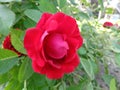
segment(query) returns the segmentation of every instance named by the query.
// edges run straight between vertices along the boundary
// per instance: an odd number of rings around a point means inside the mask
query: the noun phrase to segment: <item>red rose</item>
[[[31,28],[27,29],[24,39],[24,46],[26,50],[28,55],[32,60],[32,66],[35,72],[42,74],[45,74],[48,78],[53,79],[58,79],[62,77],[65,73],[69,73],[73,71],[78,65],[80,61],[79,58],[79,56],[77,54],[77,49],[80,48],[83,42],[83,40],[81,36],[77,25],[75,19],[69,16],[64,14],[64,13],[59,12],[55,14],[44,13],[41,18],[37,24],[35,28]]]
[[[15,49],[11,43],[11,39],[9,34],[8,36],[6,36],[3,42],[3,47],[4,49],[8,49],[13,51],[17,53],[19,57],[20,56],[23,55]]]
[[[103,25],[103,27],[109,28],[113,26],[113,23],[109,22],[105,22]]]

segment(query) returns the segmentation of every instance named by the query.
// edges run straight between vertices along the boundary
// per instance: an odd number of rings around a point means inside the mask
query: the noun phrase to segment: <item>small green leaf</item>
[[[31,9],[27,9],[24,13],[25,15],[37,23],[41,16],[41,12],[39,10]]]
[[[9,59],[16,57],[18,57],[18,55],[14,52],[10,50],[5,49],[1,49],[0,47],[0,60],[4,60]]]
[[[7,7],[3,5],[0,5],[0,12],[3,12],[1,13],[0,14],[0,33],[5,34],[3,35],[7,35],[9,33],[9,29],[13,24],[15,20],[15,16],[14,12],[13,12]],[[4,1],[5,1],[6,0],[4,0]]]
[[[91,62],[93,69],[94,74],[97,74],[99,72],[99,68],[97,63],[92,60],[89,62]]]
[[[67,0],[57,0],[58,5],[61,9],[62,8],[66,5]]]
[[[93,87],[92,83],[91,82],[86,86],[86,90],[94,90]]]
[[[44,75],[36,74],[38,73],[33,73],[31,77],[27,80],[29,82],[27,86],[27,89],[29,90],[49,90],[48,87],[50,86],[47,84],[52,84],[51,83],[47,83],[46,80],[45,76]],[[48,89],[46,89],[46,88],[47,88]]]
[[[18,59],[16,58],[12,59],[4,60],[0,60],[0,74],[3,74],[7,72],[14,66],[18,63]]]
[[[78,51],[79,54],[81,55],[85,55],[87,53],[85,48],[83,47],[81,47]]]
[[[43,12],[48,12],[55,13],[57,10],[55,6],[52,2],[49,1],[51,0],[40,0],[39,3],[40,5],[37,7]]]
[[[115,79],[113,78],[110,82],[110,90],[117,90],[116,83]]]
[[[115,56],[115,60],[116,64],[120,66],[120,53],[116,53]]]
[[[114,52],[119,53],[120,53],[120,45],[119,45],[117,40],[114,40],[112,43],[112,47],[111,48]]]
[[[78,86],[71,86],[66,89],[68,90],[80,90],[82,89]]]
[[[0,5],[0,12],[3,12],[1,13],[0,13],[0,17],[1,19],[7,27],[8,27],[12,26],[15,20],[15,16],[14,12],[13,12],[7,7],[3,5]],[[4,0],[4,1],[5,1],[6,0]],[[10,17],[11,17],[11,18],[10,19]]]
[[[90,19],[90,18],[87,13],[81,12],[79,12],[79,15],[81,20],[86,19],[86,20]]]
[[[10,75],[7,73],[0,75],[0,85],[9,81],[10,79]]]
[[[24,27],[26,28],[35,27],[36,24],[37,23],[29,18],[26,18],[23,23],[24,23]]]
[[[88,78],[87,80],[84,78],[86,80],[80,81],[81,82],[77,85],[72,85],[67,88],[67,90],[87,90],[88,84]]]
[[[0,2],[10,2],[14,1],[19,2],[23,0],[0,0]]]
[[[29,58],[25,58],[24,60],[23,58],[23,62],[20,68],[18,75],[18,79],[21,83],[22,82],[25,80],[29,79],[33,73],[32,65],[31,64],[31,60]]]
[[[66,90],[66,84],[63,80],[61,85],[60,85],[58,90]]]
[[[1,25],[0,29],[0,33],[4,35],[7,35],[9,33],[9,29],[8,26],[7,28],[0,17],[0,27]]]
[[[76,0],[70,0],[70,3],[74,5],[78,5],[77,4],[75,1]]]
[[[114,10],[113,8],[109,7],[110,8],[106,8],[106,14],[113,14]]]
[[[9,72],[9,76],[13,79],[18,80],[18,74],[20,66],[21,65],[17,65],[13,67]]]
[[[105,74],[105,75],[102,76],[103,79],[108,86],[110,85],[110,82],[113,78],[113,76]]]
[[[93,85],[92,84],[86,76],[84,79],[80,80],[81,81],[77,84],[79,85],[72,85],[67,88],[67,90],[93,90]]]
[[[26,54],[26,52],[24,48],[23,41],[21,40],[21,36],[24,37],[23,34],[23,32],[19,30],[12,30],[11,33],[11,38],[12,44],[16,50],[24,54]]]
[[[22,90],[23,85],[16,80],[11,80],[7,85],[4,90]]]
[[[84,69],[92,81],[94,78],[94,74],[92,65],[90,61],[83,58],[81,58],[81,63]]]

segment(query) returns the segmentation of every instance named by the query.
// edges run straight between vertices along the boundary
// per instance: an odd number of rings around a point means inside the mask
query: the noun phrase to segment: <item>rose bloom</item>
[[[109,22],[105,22],[103,25],[103,27],[109,28],[115,25],[112,24],[114,23]]]
[[[79,57],[77,53],[77,49],[81,47],[83,42],[83,40],[81,36],[79,31],[78,26],[75,19],[69,16],[64,14],[64,13],[59,12],[55,14],[45,13],[41,16],[41,18],[37,24],[36,27],[27,29],[26,32],[24,39],[24,46],[26,50],[28,55],[32,60],[32,66],[34,71],[41,74],[45,74],[48,78],[53,79],[57,79],[62,78],[63,75],[67,73],[71,73],[79,64],[80,62]]]
[[[8,36],[6,36],[3,42],[3,48],[6,49],[13,51],[19,55],[17,56],[21,56],[23,54],[19,52],[13,47],[13,46],[11,42],[11,39],[9,34]]]

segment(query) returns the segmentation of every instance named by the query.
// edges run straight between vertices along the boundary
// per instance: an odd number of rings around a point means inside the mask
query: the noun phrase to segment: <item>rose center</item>
[[[69,48],[68,44],[67,43],[63,38],[61,34],[53,34],[46,36],[44,40],[44,50],[46,54],[50,57],[54,59],[60,59],[64,57],[67,53],[67,51]]]

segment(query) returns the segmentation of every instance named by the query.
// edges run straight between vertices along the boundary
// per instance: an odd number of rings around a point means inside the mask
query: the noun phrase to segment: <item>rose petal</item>
[[[66,41],[64,41],[62,35],[58,34],[54,34],[46,36],[44,44],[44,49],[46,54],[50,57],[54,59],[60,59],[64,57],[67,53],[67,51],[69,48],[69,47]]]
[[[49,31],[56,30],[58,26],[58,25],[57,21],[53,20],[49,21],[51,22],[46,23],[45,27],[47,28],[45,28],[49,33]]]
[[[46,65],[41,69],[40,73],[42,74],[46,74],[46,76],[50,79],[57,79],[61,78],[64,74],[61,70],[62,69],[58,69],[53,67],[48,63],[46,63]]]
[[[47,70],[46,74],[48,78],[53,79],[58,79],[62,78],[64,74],[61,70],[62,69],[57,69],[49,67]]]
[[[70,37],[67,38],[67,41],[69,45],[70,48],[71,46],[71,48],[76,50],[77,49],[81,47],[83,43],[83,38],[79,36],[78,38],[74,38]]]
[[[64,73],[59,71],[61,70],[57,71],[59,70],[50,70],[49,72],[48,70],[46,74],[48,78],[53,79],[58,79],[62,78],[64,74],[62,74]]]
[[[35,61],[32,62],[32,67],[35,72],[39,73],[40,72],[42,68],[41,67],[37,65]]]
[[[52,15],[48,20],[47,23],[48,23],[53,20],[54,20],[58,21],[56,22],[60,24],[60,23],[64,21],[63,20],[66,15],[65,14],[61,12],[57,12],[57,13]]]
[[[46,22],[52,15],[53,14],[48,13],[44,13],[41,17],[41,18],[38,22],[36,26],[36,28],[41,28],[42,30],[42,28]]]
[[[54,20],[55,25],[53,26],[56,27],[56,31],[61,33],[65,32],[64,33],[68,34],[73,33],[71,32],[75,30],[74,29],[72,29],[76,27],[76,23],[75,19],[71,18],[73,17],[68,16],[61,12],[59,12],[55,14],[50,17],[46,22],[45,28],[48,30],[49,30],[48,27],[52,20],[53,22]],[[53,32],[55,29],[54,27]],[[52,30],[51,28],[50,30]],[[52,25],[53,25],[53,24],[52,23]]]
[[[58,24],[58,31],[57,32],[63,33],[69,36],[73,35],[71,34],[77,34],[75,33],[74,32],[76,28],[76,22],[74,18],[73,20],[73,18],[69,16],[65,16],[63,20],[63,21]]]
[[[26,49],[29,57],[33,59],[31,60],[34,60],[39,61],[39,65],[42,66],[44,66],[45,62],[39,55],[39,47],[43,44],[41,43],[40,42],[40,37],[42,34],[42,33],[39,29],[35,28],[31,28],[27,30],[24,38],[24,46]]]
[[[71,62],[65,63],[62,65],[62,69],[65,73],[69,73],[73,71],[74,71],[74,69],[78,66],[80,62],[79,57],[76,53],[75,55],[72,59],[72,60],[69,61]]]
[[[36,28],[30,28],[28,29],[27,29],[24,39],[24,47],[28,50],[35,48],[36,49],[35,47],[38,42],[38,40],[42,34],[40,30]]]
[[[53,67],[57,69],[60,69],[61,67],[61,65],[54,62],[54,60],[48,60],[48,63]]]

